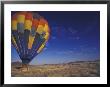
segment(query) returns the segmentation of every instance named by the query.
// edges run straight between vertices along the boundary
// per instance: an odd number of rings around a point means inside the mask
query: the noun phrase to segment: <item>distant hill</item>
[[[23,64],[21,62],[17,61],[16,62],[12,62],[11,65],[16,67],[17,66],[21,66]]]
[[[64,64],[62,65],[66,64],[70,64],[83,63],[90,63],[94,62],[92,63],[99,62],[101,61],[99,60],[96,60],[92,61],[77,61],[65,63],[55,64],[42,64],[45,65],[61,65]],[[21,66],[22,64],[22,62],[18,61],[13,62],[11,63],[13,67],[14,66]],[[34,66],[33,64],[32,66]]]

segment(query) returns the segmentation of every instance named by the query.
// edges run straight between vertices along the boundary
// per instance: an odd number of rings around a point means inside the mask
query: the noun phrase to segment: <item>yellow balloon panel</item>
[[[12,20],[12,25],[11,23],[12,29],[13,30],[17,30],[17,20]]]
[[[17,50],[18,48],[16,42],[13,36],[11,37],[14,44]]]
[[[44,28],[43,25],[38,25],[37,31],[40,35],[41,34],[44,32]]]
[[[25,19],[25,15],[18,15],[17,19],[18,23],[24,23]]]
[[[40,53],[44,47],[46,45],[42,44],[40,48],[38,49],[37,53]]]
[[[33,48],[32,47],[32,43],[33,45],[34,39],[36,37],[32,37],[31,34],[29,37],[28,48],[29,49]]]
[[[30,20],[25,20],[24,27],[25,29],[30,30],[31,30],[32,25],[32,21]]]
[[[45,24],[44,29],[45,32],[49,32],[49,28],[47,24]]]
[[[48,39],[49,35],[49,33],[45,33],[47,34],[43,37],[46,39]]]

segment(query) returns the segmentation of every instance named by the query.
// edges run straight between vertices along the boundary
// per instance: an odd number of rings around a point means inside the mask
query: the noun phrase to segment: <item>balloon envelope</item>
[[[42,17],[38,14],[34,12],[16,12],[13,16],[12,14],[11,25],[12,34],[11,37],[12,37],[11,40],[13,45],[17,51],[22,61],[22,63],[27,64],[38,54],[42,51],[45,46],[46,42],[48,41],[49,35],[50,35],[48,22]]]

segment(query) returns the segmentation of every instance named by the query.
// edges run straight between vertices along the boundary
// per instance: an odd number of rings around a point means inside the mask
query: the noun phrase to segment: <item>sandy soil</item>
[[[12,71],[11,73],[12,77],[99,77],[100,75],[100,62],[98,61],[80,61],[78,62],[71,62],[63,64],[52,64],[36,65],[29,65],[29,71],[26,71],[24,72],[20,70],[21,64],[22,63],[14,62],[12,64],[12,68],[11,72]]]

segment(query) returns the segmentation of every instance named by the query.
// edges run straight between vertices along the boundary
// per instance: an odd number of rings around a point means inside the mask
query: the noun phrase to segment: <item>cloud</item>
[[[77,34],[78,32],[76,29],[72,28],[68,28],[69,32],[73,34]]]
[[[57,38],[54,36],[51,37],[53,40]]]
[[[68,37],[68,39],[75,40],[80,40],[82,38],[78,36],[74,36],[76,37]]]

